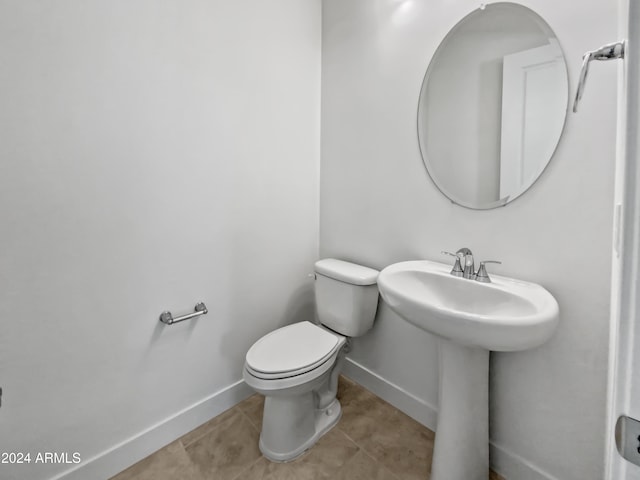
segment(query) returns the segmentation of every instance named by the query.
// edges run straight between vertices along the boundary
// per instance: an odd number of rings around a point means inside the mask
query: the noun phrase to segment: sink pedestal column
[[[488,400],[488,390],[489,350],[481,348],[463,346],[441,338],[439,342],[439,409],[431,475],[431,480],[487,480],[489,475]]]

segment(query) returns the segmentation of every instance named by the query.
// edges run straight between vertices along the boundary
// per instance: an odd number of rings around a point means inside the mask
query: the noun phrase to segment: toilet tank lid
[[[347,283],[355,285],[371,285],[376,284],[379,271],[371,268],[340,260],[328,258],[320,260],[315,263],[315,272],[322,275]]]

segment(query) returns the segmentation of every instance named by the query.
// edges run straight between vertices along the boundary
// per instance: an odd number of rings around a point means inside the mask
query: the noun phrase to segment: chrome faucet
[[[475,279],[476,277],[474,260],[472,251],[465,246],[457,251],[457,255],[463,255],[462,259],[464,264],[463,278],[470,279]]]
[[[480,262],[480,267],[476,273],[473,254],[470,249],[463,247],[455,253],[444,251],[440,252],[457,258],[450,273],[454,276],[478,281],[484,283],[491,283],[491,281],[484,264],[491,263],[501,264],[503,262],[491,260],[487,260]]]
[[[444,251],[441,253],[456,257],[456,261],[452,270],[451,274],[458,277],[462,277],[468,279],[475,279],[476,275],[473,255],[470,249],[463,247],[455,253]],[[464,270],[462,267],[464,264]]]

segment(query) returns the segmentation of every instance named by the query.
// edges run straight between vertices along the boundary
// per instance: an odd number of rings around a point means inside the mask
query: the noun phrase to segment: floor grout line
[[[246,472],[250,470],[255,464],[263,458],[263,455],[261,455],[249,464],[246,468],[241,471],[235,476],[230,479],[231,480],[235,480],[237,479]]]
[[[364,452],[364,448],[359,445],[356,441],[343,430],[340,428],[339,423],[334,427],[342,433],[353,443],[360,449],[362,449]]]
[[[190,433],[192,432],[188,432],[182,436],[178,439],[183,445],[186,450],[191,446],[206,436],[219,429],[223,425],[227,424],[233,417],[234,414],[231,414],[231,416],[225,420],[221,422],[185,444],[182,439]],[[240,409],[239,410],[237,405],[212,418],[192,431],[196,430],[219,417],[219,416],[227,413],[233,410],[237,409],[242,413]]]
[[[343,430],[340,427],[339,422],[335,428],[339,430],[352,442],[357,446],[359,450],[373,461],[378,465],[383,468],[396,479],[399,480],[401,479],[392,471],[383,464],[376,459],[375,455],[366,448],[357,442]]]
[[[380,467],[384,469],[386,471],[394,478],[398,480],[400,480],[400,479],[395,473],[390,470],[385,466],[375,459],[375,457],[368,453],[364,448],[360,447],[364,455],[368,457]],[[430,477],[430,473],[429,471],[429,475]]]
[[[177,441],[182,448],[182,450],[191,467],[191,470],[196,474],[198,479],[202,480],[206,480],[198,467],[193,461],[180,437]]]
[[[259,427],[251,418],[242,408],[239,408],[240,413],[241,413],[250,424],[259,434],[261,433],[261,429]]]

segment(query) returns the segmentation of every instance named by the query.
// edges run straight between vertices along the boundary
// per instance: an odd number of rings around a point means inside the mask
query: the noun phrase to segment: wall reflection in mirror
[[[521,195],[536,181],[551,159],[563,130],[568,104],[568,81],[566,64],[559,43],[550,27],[531,9],[512,3],[495,3],[474,11],[454,26],[439,46],[430,63],[421,88],[418,112],[418,136],[425,165],[436,186],[455,203],[469,208],[486,209],[504,205]]]

